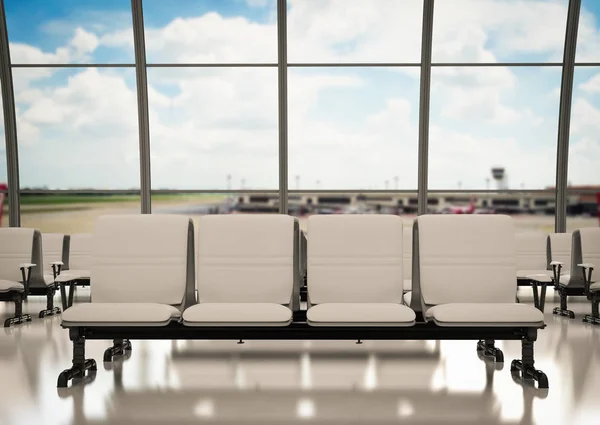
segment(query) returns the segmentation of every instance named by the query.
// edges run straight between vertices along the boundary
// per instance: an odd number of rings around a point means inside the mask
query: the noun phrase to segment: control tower
[[[496,183],[497,189],[498,190],[507,190],[508,188],[508,183],[507,178],[504,167],[493,167],[491,170],[492,176]]]

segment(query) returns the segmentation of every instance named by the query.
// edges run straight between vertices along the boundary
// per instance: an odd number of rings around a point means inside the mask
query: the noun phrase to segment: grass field
[[[62,205],[85,204],[112,203],[128,203],[139,202],[140,195],[83,195],[73,194],[43,195],[33,194],[31,195],[21,195],[21,206],[36,205]],[[191,201],[200,200],[208,202],[216,202],[220,200],[225,199],[228,195],[218,194],[156,194],[152,196],[152,202],[187,201]]]

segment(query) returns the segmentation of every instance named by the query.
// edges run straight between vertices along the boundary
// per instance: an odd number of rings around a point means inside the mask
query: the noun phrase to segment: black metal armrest
[[[31,269],[36,266],[36,264],[30,263],[23,263],[25,264],[20,264],[19,266],[21,273],[22,278],[22,282],[24,286],[24,296],[27,297],[29,293],[29,288],[31,273]]]
[[[590,290],[592,273],[594,269],[594,265],[589,263],[578,264],[578,267],[580,267],[583,269],[584,283],[584,289],[585,293],[588,298],[590,297]]]
[[[563,263],[558,261],[553,261],[549,264],[552,266],[554,282],[555,289],[556,288],[560,287],[559,286],[560,277],[562,269]]]

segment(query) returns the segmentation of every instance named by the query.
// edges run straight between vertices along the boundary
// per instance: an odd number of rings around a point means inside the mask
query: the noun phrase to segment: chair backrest
[[[306,271],[307,267],[307,237],[305,232],[300,231],[299,236],[299,250],[300,248],[299,256],[301,276],[303,276]]]
[[[549,265],[547,258],[547,241],[548,235],[542,232],[517,232],[515,236],[516,260],[516,264],[517,270],[547,270]]]
[[[408,227],[404,227],[403,232],[403,273],[405,281],[411,280],[412,276],[412,246],[413,242],[412,231],[412,226]],[[404,290],[410,290],[412,285],[405,285]]]
[[[364,303],[401,303],[403,291],[403,223],[400,217],[393,215],[357,214],[359,215],[315,215],[308,218],[308,296],[310,304],[363,302]]]
[[[80,233],[70,235],[69,258],[67,266],[69,270],[90,270],[92,261],[92,235],[87,233]]]
[[[502,215],[424,215],[418,217],[415,223],[413,261],[413,292],[417,284],[423,311],[429,306],[448,303],[491,303],[514,302],[517,289],[516,281],[515,236],[513,221],[510,217]]]
[[[600,228],[581,228],[573,232],[572,243],[572,252],[570,269],[571,279],[579,280],[582,284],[584,280],[583,269],[577,264],[590,263],[594,265],[596,269],[600,269]],[[592,281],[597,281],[597,276],[594,278],[594,273],[599,273],[599,270],[595,270],[592,274]]]
[[[37,265],[32,268],[30,282],[43,282],[42,269],[43,269],[42,250],[42,242],[39,230],[28,228],[0,228],[0,279],[22,282],[22,275],[19,266],[25,263],[32,263]]]
[[[236,214],[232,215],[208,215],[200,217],[198,222],[197,286],[199,303],[275,303],[289,306],[293,309],[299,309],[300,268],[299,263],[299,227],[298,220],[291,216],[279,214]]]
[[[92,256],[91,273],[93,277],[92,294],[92,302],[121,303],[157,303],[174,305],[183,308],[193,302],[194,284],[194,232],[191,218],[179,215],[135,214],[137,215],[105,215],[96,219],[92,241]]]
[[[66,258],[68,258],[69,243],[70,239],[68,235],[57,233],[42,233],[42,241],[44,269],[44,274],[53,275],[52,262],[61,261],[64,263]]]
[[[553,233],[548,236],[547,243],[547,260],[549,265],[553,261],[558,261],[563,262],[562,273],[568,272],[571,262],[572,233]]]

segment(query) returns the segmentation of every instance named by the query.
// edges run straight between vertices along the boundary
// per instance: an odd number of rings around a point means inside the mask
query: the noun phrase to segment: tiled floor
[[[569,303],[578,316],[575,320],[551,315],[556,300],[551,290],[546,307],[547,328],[540,332],[536,348],[536,365],[548,375],[551,390],[538,390],[529,383],[515,382],[510,372],[510,360],[520,356],[520,343],[516,341],[498,342],[505,354],[506,363],[501,367],[478,358],[475,341],[432,341],[366,342],[359,346],[353,342],[249,341],[240,346],[235,341],[134,341],[131,357],[111,364],[102,364],[102,352],[111,344],[107,341],[88,341],[87,356],[97,359],[99,369],[93,381],[77,383],[66,391],[55,388],[59,372],[71,365],[71,345],[66,331],[60,327],[60,317],[42,319],[34,318],[33,322],[0,331],[0,424],[153,424],[232,423],[255,424],[301,422],[324,424],[381,424],[385,423],[454,424],[551,424],[588,425],[600,423],[600,327],[581,323],[581,314],[590,311],[589,301],[575,299]],[[42,298],[29,300],[26,310],[35,313],[43,307]],[[80,288],[75,302],[87,302],[89,292]],[[6,316],[13,306],[0,303],[0,316]],[[524,288],[520,293],[521,301],[531,303],[529,292]]]

